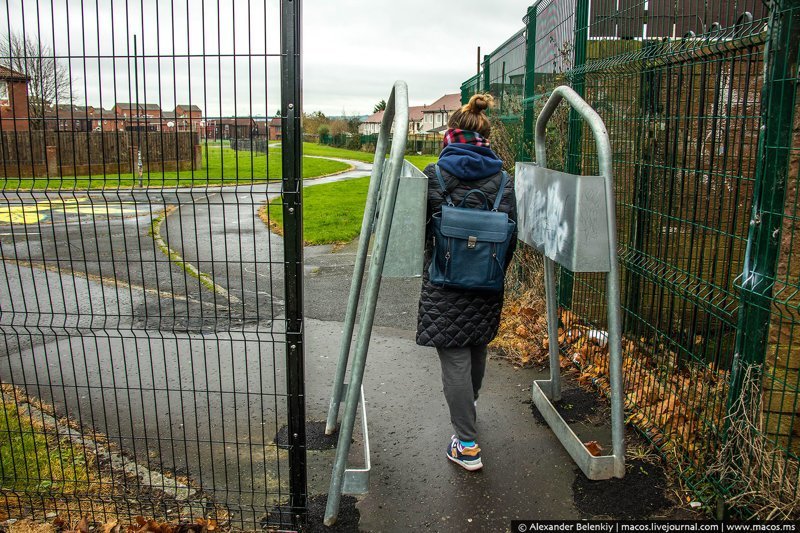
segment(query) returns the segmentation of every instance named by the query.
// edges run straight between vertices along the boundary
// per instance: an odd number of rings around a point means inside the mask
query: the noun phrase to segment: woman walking
[[[487,344],[497,335],[503,300],[503,292],[448,288],[434,284],[428,275],[434,249],[432,216],[440,211],[448,193],[452,203],[459,204],[471,190],[478,189],[485,194],[488,205],[493,205],[498,194],[502,197],[497,210],[508,214],[510,220],[516,221],[516,205],[513,182],[503,179],[502,162],[490,147],[489,135],[491,128],[485,110],[493,104],[491,95],[476,94],[450,117],[438,163],[428,165],[424,171],[428,178],[427,216],[425,254],[416,339],[418,345],[436,347],[441,363],[443,388],[455,434],[447,448],[447,458],[470,471],[482,469],[481,450],[477,442],[476,415],[477,400],[486,368]],[[467,207],[479,207],[484,202],[481,194],[470,194],[466,202]],[[507,267],[516,247],[515,231],[502,265]],[[437,176],[437,169],[444,183],[444,192]]]

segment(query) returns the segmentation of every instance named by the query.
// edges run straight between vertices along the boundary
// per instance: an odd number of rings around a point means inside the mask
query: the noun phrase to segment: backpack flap
[[[501,243],[507,240],[509,233],[509,222],[508,213],[456,207],[442,205],[440,231],[443,237],[450,237],[465,240],[474,245],[474,241],[483,242]]]

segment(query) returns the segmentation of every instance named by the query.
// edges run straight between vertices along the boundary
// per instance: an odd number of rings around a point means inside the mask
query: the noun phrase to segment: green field
[[[369,184],[369,177],[365,177],[306,188],[303,194],[303,212],[304,240],[307,245],[316,245],[348,242],[359,236]],[[304,143],[304,155],[310,155],[341,158],[372,162],[373,154],[311,143]],[[281,233],[282,223],[281,198],[276,198],[270,203],[269,210],[265,205],[260,212],[260,217],[275,233]],[[437,156],[406,155],[406,159],[421,170],[428,164],[437,161]]]
[[[59,442],[55,436],[46,436],[41,429],[34,429],[29,416],[25,417],[21,416],[14,402],[4,397],[0,406],[0,461],[2,468],[0,479],[3,489],[28,495],[47,495],[54,491],[66,494],[85,491],[91,480],[85,457],[75,450],[68,441]]]
[[[313,245],[349,242],[359,235],[369,186],[369,176],[305,188],[303,192],[303,231],[306,244]],[[263,207],[259,214],[272,230],[280,233],[282,222],[281,198],[277,197],[267,206]]]
[[[313,143],[305,142],[303,145],[303,151],[304,155],[320,156],[327,157],[335,157],[373,163],[374,152],[367,152],[351,150]],[[427,155],[406,155],[405,157],[408,161],[421,170],[424,169],[427,164],[435,162],[439,156]]]
[[[270,151],[269,155],[247,151],[236,151],[220,145],[203,146],[202,168],[194,171],[174,171],[143,173],[143,186],[151,187],[197,186],[262,182],[269,180],[282,179],[282,164],[280,150]],[[2,180],[0,190],[65,189],[69,190],[74,189],[128,188],[138,183],[138,177],[130,173],[87,176],[66,176],[58,178],[10,178]],[[343,171],[349,168],[347,164],[336,161],[303,157],[303,179],[318,177]]]

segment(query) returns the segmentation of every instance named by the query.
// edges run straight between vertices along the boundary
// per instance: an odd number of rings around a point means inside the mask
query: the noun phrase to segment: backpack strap
[[[447,203],[450,206],[454,206],[451,195],[448,192],[438,164],[436,164],[435,167],[436,176],[440,187]]]
[[[498,211],[499,207],[501,203],[508,180],[508,176],[507,172],[503,169],[501,181],[494,203],[492,211]]]
[[[501,181],[493,206],[493,211],[498,211],[499,207],[500,206],[509,177],[506,171],[502,169],[502,176]],[[451,195],[448,192],[438,164],[435,165],[435,170],[438,183],[442,191],[449,206],[454,206]]]

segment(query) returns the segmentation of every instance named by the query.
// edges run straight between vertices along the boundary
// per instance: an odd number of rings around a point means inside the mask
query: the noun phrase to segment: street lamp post
[[[140,117],[139,98],[138,75],[138,64],[137,41],[137,36],[134,34],[134,71],[135,77],[136,99],[135,105],[136,107],[136,119],[137,141],[138,161],[137,165],[138,173],[138,185],[141,189],[143,185],[142,171],[143,169],[141,151],[141,132]]]

